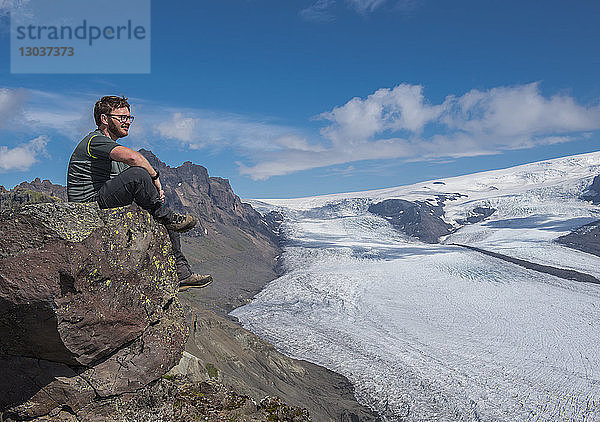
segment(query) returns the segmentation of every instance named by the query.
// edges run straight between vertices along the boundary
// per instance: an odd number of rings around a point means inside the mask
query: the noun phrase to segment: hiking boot
[[[164,224],[167,229],[172,230],[176,232],[184,232],[188,231],[194,227],[198,222],[197,218],[193,216],[188,214],[184,215],[176,213],[173,213],[172,217],[166,222]]]
[[[183,291],[192,288],[202,288],[208,286],[213,280],[212,275],[201,275],[194,273],[187,278],[180,280],[179,287],[179,291]]]

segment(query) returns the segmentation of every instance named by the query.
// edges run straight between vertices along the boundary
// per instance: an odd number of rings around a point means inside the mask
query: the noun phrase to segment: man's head
[[[130,124],[133,119],[130,115],[130,106],[125,97],[111,96],[105,96],[96,102],[94,109],[94,119],[99,129],[113,139],[121,138],[127,136]]]

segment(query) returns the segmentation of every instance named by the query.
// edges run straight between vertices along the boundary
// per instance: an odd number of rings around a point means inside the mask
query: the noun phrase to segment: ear
[[[105,115],[107,114],[101,114],[101,123],[106,126],[108,126],[108,116]]]

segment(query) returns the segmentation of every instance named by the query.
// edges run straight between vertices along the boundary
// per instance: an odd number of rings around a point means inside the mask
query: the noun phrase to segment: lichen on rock
[[[0,370],[5,376],[0,381],[0,410],[19,418],[30,418],[46,414],[57,407],[79,408],[94,398],[108,397],[136,390],[159,378],[179,361],[188,331],[177,296],[178,283],[169,239],[163,226],[155,222],[147,212],[132,206],[101,211],[96,204],[49,203],[25,206],[4,214],[0,218]]]

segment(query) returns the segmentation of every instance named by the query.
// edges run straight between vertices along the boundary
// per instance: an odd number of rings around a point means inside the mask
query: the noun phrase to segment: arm
[[[156,171],[154,169],[143,155],[136,151],[126,147],[120,145],[113,148],[110,153],[110,157],[112,160],[122,162],[130,166],[136,166],[144,168],[150,175],[152,177],[156,176]]]
[[[120,145],[113,148],[110,153],[110,157],[112,160],[122,162],[130,166],[136,166],[144,168],[149,174],[153,178],[157,173],[144,156],[138,152],[129,148]],[[164,201],[164,192],[159,178],[153,181],[153,182],[157,189],[161,200]]]

